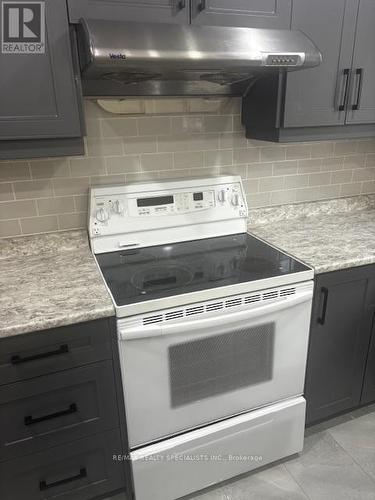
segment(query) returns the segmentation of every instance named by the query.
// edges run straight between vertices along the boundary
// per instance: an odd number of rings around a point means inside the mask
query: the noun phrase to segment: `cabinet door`
[[[190,0],[68,0],[69,20],[73,23],[77,23],[81,17],[87,17],[93,19],[132,21],[147,22],[157,22],[189,24],[189,4]]]
[[[268,28],[289,29],[291,16],[291,0],[191,0],[192,20],[193,24],[224,26],[231,26],[261,28]]]
[[[375,401],[375,279],[370,279],[368,289],[366,300],[366,309],[365,314],[369,327],[372,331],[371,338],[367,360],[361,402],[363,404],[369,403]]]
[[[300,30],[310,37],[322,53],[323,63],[318,67],[288,74],[285,99],[284,127],[294,127],[340,125],[345,124],[347,93],[349,81],[355,30],[355,22],[358,5],[358,0],[293,0],[292,28]]]
[[[374,54],[375,48],[375,0],[360,0],[357,22],[356,36],[352,70],[352,83],[348,108],[347,123],[355,124],[362,123],[375,123],[375,58]]]
[[[76,85],[73,70],[68,20],[65,0],[52,0],[44,3],[45,9],[45,53],[36,54],[12,53],[0,53],[0,140],[13,139],[33,139],[75,137],[81,136],[81,128]],[[20,19],[23,14],[22,8],[17,15]]]
[[[312,318],[306,376],[305,393],[307,404],[307,422],[311,423],[358,405],[360,400],[364,370],[367,353],[369,337],[369,331],[363,323],[363,314],[368,278],[357,279],[349,272],[339,271],[320,276],[317,279]]]

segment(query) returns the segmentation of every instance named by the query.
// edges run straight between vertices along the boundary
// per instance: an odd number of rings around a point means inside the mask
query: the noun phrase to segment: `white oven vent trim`
[[[261,302],[286,298],[292,295],[296,294],[296,287],[294,286],[285,288],[269,290],[266,291],[226,298],[197,305],[188,306],[169,310],[165,312],[144,316],[137,318],[137,323],[146,326],[158,323],[162,323],[182,318],[186,318],[198,315],[207,314],[217,311],[224,310],[229,308],[242,307],[246,305]],[[133,324],[134,326],[134,320],[127,320]]]

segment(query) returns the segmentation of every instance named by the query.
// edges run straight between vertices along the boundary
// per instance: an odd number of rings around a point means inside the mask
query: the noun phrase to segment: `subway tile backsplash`
[[[239,99],[224,99],[220,101],[191,100],[188,104],[182,100],[175,99],[167,101],[138,101],[123,108],[138,115],[111,114],[99,107],[95,102],[87,101],[85,107],[88,134],[85,157],[7,161],[0,162],[0,237],[82,228],[86,226],[87,196],[89,185],[133,182],[158,179],[223,174],[238,174],[242,176],[250,208],[357,195],[375,192],[375,138],[343,141],[329,141],[279,145],[246,139],[241,126]]]

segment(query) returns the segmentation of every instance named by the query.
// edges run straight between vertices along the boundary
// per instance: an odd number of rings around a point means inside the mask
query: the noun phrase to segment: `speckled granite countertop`
[[[89,249],[86,233],[82,231],[69,231],[65,232],[0,240],[0,338],[65,325],[111,316],[115,314],[111,299],[106,289]]]
[[[113,304],[90,252],[85,231],[68,231],[60,233],[0,240],[0,338],[60,326],[116,315]],[[375,194],[344,199],[273,207],[250,211],[249,231],[314,267],[317,273],[375,263]]]
[[[317,274],[341,269],[375,263],[375,195],[369,195],[336,200],[289,205],[250,211],[249,226],[250,232],[276,246],[306,263],[314,268]]]

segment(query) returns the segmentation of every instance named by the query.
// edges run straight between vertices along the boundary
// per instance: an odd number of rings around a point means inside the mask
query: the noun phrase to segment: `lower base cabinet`
[[[0,500],[43,500],[55,498],[66,500],[89,500],[107,498],[120,491],[124,491],[130,483],[128,468],[124,462],[116,459],[127,447],[124,431],[126,427],[114,319],[109,318],[0,339]]]
[[[307,425],[316,422],[375,400],[375,341],[374,324],[375,302],[375,265],[371,265],[317,275],[312,315],[305,387],[305,395],[307,402]]]
[[[361,403],[366,404],[375,401],[375,277],[369,280],[366,304],[366,316],[368,325],[371,329],[371,339],[368,354],[365,374],[361,399]]]

